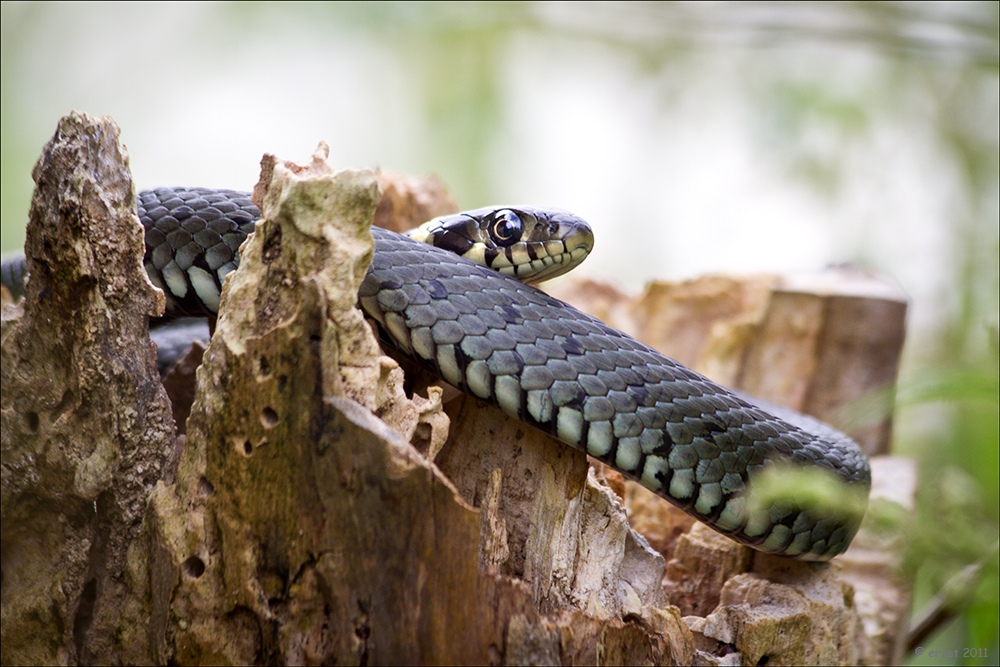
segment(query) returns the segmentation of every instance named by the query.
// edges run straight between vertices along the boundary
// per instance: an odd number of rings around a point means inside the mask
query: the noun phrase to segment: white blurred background
[[[599,241],[586,271],[636,290],[648,279],[721,272],[779,271],[848,262],[890,274],[913,296],[913,325],[921,328],[962,309],[953,282],[960,272],[996,267],[998,102],[995,5],[952,3],[913,5],[513,3],[489,4],[166,4],[3,3],[2,210],[4,251],[19,245],[32,187],[30,169],[60,116],[73,109],[115,117],[122,129],[138,187],[197,185],[251,189],[262,152],[303,160],[321,139],[330,143],[332,163],[440,175],[466,209],[505,201],[560,206],[591,220]]]

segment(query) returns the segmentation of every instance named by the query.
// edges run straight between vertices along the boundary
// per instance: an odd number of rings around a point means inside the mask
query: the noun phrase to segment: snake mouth
[[[551,235],[554,240],[542,242],[530,242],[526,244],[529,248],[528,252],[532,259],[526,266],[500,270],[528,284],[537,284],[563,274],[577,267],[587,256],[594,247],[594,238],[592,230],[588,226],[574,223],[559,222],[555,231]]]

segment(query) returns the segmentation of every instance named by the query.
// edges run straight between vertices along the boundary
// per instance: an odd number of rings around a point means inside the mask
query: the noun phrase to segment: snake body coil
[[[866,499],[871,475],[866,457],[853,441],[823,424],[802,417],[804,431],[624,334],[533,287],[448,252],[389,231],[372,228],[377,252],[359,293],[359,303],[396,347],[441,375],[448,382],[616,468],[723,534],[763,552],[820,561],[844,552],[860,525],[863,508],[819,507],[785,497],[758,500],[748,490],[766,469],[786,467],[823,472]],[[141,193],[139,214],[146,229],[146,267],[153,281],[167,292],[168,308],[193,313],[215,314],[224,277],[238,265],[237,249],[259,215],[246,194],[229,191],[162,189]]]

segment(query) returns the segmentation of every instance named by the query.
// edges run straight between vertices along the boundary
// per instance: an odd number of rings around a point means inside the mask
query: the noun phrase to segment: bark
[[[145,320],[163,306],[141,269],[142,238],[125,157],[113,121],[67,116],[40,160],[27,248],[32,275],[24,302],[3,309],[3,663],[583,663],[729,664],[740,661],[889,663],[909,588],[899,569],[900,537],[865,529],[840,564],[809,565],[754,554],[625,485],[614,471],[588,466],[585,456],[471,398],[447,399],[448,387],[382,352],[354,303],[372,251],[371,219],[398,229],[455,208],[442,185],[384,174],[330,169],[323,146],[303,167],[266,156],[255,196],[264,218],[241,252],[241,267],[226,281],[218,324],[204,355],[196,349],[167,375],[172,406],[159,380]],[[724,308],[688,299],[689,310],[716,317],[677,317],[671,335],[697,343],[684,320],[726,353],[703,358],[751,379],[772,345],[809,351],[815,363],[779,363],[795,396],[858,396],[862,377],[882,381],[889,371],[854,373],[838,384],[836,370],[860,367],[887,333],[873,325],[856,345],[848,319],[860,311],[830,305],[845,294],[784,290],[814,304],[804,329],[775,324],[781,299],[775,279],[727,283],[750,313],[718,299]],[[893,497],[905,517],[912,509],[907,465],[876,463],[876,495]],[[626,313],[629,320],[665,330],[652,304]],[[175,437],[173,420],[187,416],[185,434]],[[899,313],[895,296],[883,310]]]
[[[30,273],[23,302],[4,308],[2,331],[2,528],[0,534],[2,573],[2,662],[30,664],[141,661],[148,653],[125,648],[144,643],[141,637],[118,632],[136,616],[148,613],[148,600],[134,594],[135,576],[144,576],[144,556],[131,550],[138,538],[150,488],[164,475],[175,439],[169,402],[157,373],[155,351],[148,339],[148,317],[162,312],[165,297],[150,284],[142,267],[143,235],[135,211],[134,192],[124,148],[118,142],[118,128],[111,119],[94,119],[76,113],[63,118],[32,173],[37,185],[32,202],[25,249]]]

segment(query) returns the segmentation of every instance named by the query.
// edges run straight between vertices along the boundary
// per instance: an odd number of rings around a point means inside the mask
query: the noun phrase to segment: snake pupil
[[[511,245],[520,240],[523,230],[523,224],[519,216],[513,211],[506,209],[495,213],[493,222],[490,228],[490,233],[494,240],[499,246],[506,247]]]

